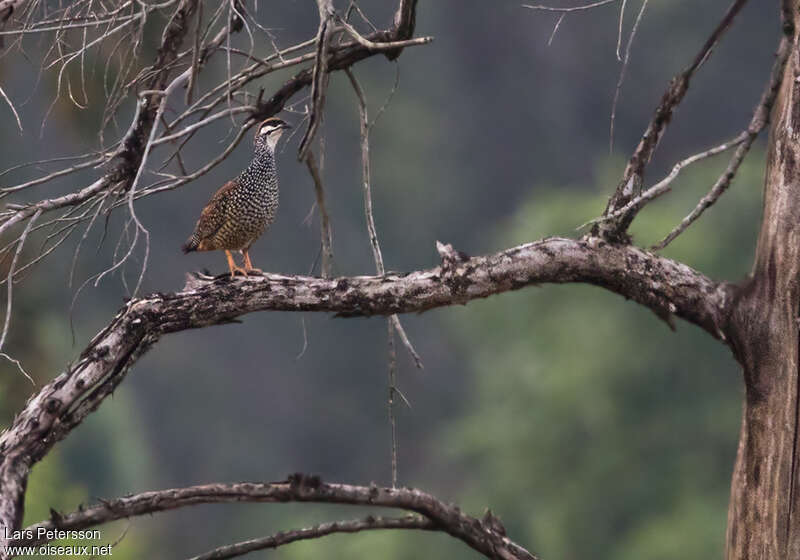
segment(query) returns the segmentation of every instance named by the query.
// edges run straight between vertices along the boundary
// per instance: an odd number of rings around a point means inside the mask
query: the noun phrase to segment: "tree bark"
[[[798,304],[800,300],[800,131],[800,59],[798,55],[797,0],[791,0],[790,21],[784,21],[785,38],[781,48],[790,48],[781,88],[773,108],[764,193],[763,215],[752,275],[739,292],[734,302],[730,324],[731,346],[743,369],[746,391],[740,438],[732,482],[728,522],[726,554],[727,559],[774,560],[800,558],[800,506],[797,487],[800,451],[798,436],[799,389],[798,360]]]

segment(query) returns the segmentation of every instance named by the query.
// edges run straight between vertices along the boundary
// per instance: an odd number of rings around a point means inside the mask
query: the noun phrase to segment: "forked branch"
[[[646,168],[649,164],[663,136],[675,110],[685,97],[691,80],[696,72],[708,58],[719,41],[732,24],[738,14],[748,0],[734,0],[728,10],[689,65],[672,79],[641,139],[627,165],[622,178],[606,207],[605,215],[611,214],[628,204],[631,200],[640,194]],[[597,224],[592,233],[613,241],[626,240],[626,231],[636,214],[633,209],[620,217]]]

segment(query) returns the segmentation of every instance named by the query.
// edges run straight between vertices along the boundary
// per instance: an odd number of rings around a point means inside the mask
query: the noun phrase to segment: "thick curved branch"
[[[150,514],[197,504],[250,502],[261,503],[279,503],[296,502],[341,504],[401,509],[415,512],[430,520],[431,524],[421,524],[415,528],[437,529],[449,534],[490,558],[536,560],[535,556],[506,537],[504,528],[495,517],[489,514],[482,520],[464,514],[455,506],[446,504],[429,494],[416,489],[324,483],[317,477],[294,474],[284,481],[268,483],[211,484],[143,493],[109,501],[65,515],[54,515],[53,519],[28,527],[35,538],[19,540],[13,544],[30,545],[44,541],[36,537],[51,529],[78,530],[125,518]]]
[[[22,515],[22,499],[29,469],[88,415],[118,386],[131,366],[164,334],[229,322],[246,313],[265,310],[334,312],[341,316],[366,316],[416,312],[459,304],[540,283],[580,282],[598,285],[644,305],[665,319],[674,314],[699,326],[717,338],[725,339],[729,303],[732,297],[732,287],[715,282],[687,266],[634,247],[613,245],[596,238],[581,239],[549,238],[473,259],[442,245],[443,264],[439,267],[409,273],[327,279],[269,274],[234,279],[193,277],[182,292],[131,299],[104,330],[94,337],[76,362],[33,396],[0,438],[0,526],[16,528]]]

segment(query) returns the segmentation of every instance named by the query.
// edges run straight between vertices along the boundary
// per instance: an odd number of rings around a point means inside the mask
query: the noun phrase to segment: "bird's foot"
[[[253,267],[249,254],[249,250],[245,249],[241,251],[244,259],[244,265],[247,273],[259,274],[259,275],[263,274],[263,271],[259,269]]]
[[[243,276],[248,276],[248,270],[244,268],[235,265],[231,267],[231,279],[235,278],[235,277],[237,273],[242,275]]]

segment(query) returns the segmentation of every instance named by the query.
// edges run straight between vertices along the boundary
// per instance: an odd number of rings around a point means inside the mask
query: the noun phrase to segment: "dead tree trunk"
[[[728,520],[726,558],[772,560],[800,558],[800,504],[798,496],[800,442],[798,435],[800,404],[798,365],[798,325],[800,294],[800,148],[800,59],[798,55],[798,1],[792,0],[791,19],[783,22],[790,50],[781,88],[773,108],[764,194],[763,214],[752,276],[740,291],[731,313],[730,331],[732,348],[743,368],[746,392],[738,452],[733,475]]]

